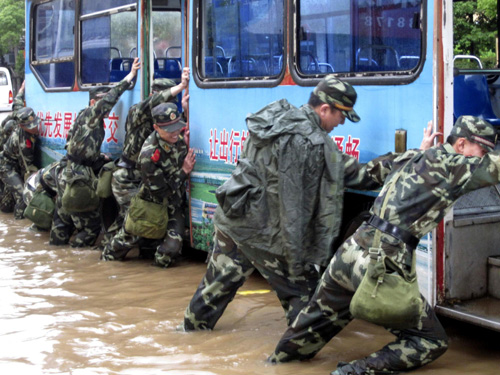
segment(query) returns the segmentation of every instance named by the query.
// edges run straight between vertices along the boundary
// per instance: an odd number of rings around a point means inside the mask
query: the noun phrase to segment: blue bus
[[[358,93],[356,109],[363,121],[335,129],[331,136],[340,149],[364,162],[384,153],[418,147],[427,122],[432,119],[437,129],[448,134],[458,114],[473,114],[494,119],[498,101],[490,94],[495,87],[498,71],[485,69],[478,63],[477,69],[458,69],[457,61],[475,59],[469,56],[453,58],[453,3],[436,0],[142,0],[26,0],[26,102],[39,114],[41,144],[40,163],[44,165],[63,156],[67,132],[78,112],[88,104],[88,89],[100,85],[111,86],[126,75],[135,56],[141,59],[143,67],[133,87],[124,93],[106,121],[106,135],[102,150],[114,157],[119,156],[124,136],[124,124],[128,107],[149,95],[152,80],[161,76],[179,80],[182,67],[189,66],[192,74],[188,90],[190,97],[188,120],[191,133],[190,144],[197,154],[197,162],[189,182],[189,228],[191,247],[209,252],[212,244],[213,214],[216,206],[215,189],[230,176],[249,134],[245,125],[245,116],[275,100],[286,98],[297,107],[306,103],[313,87],[327,74],[333,74],[355,86]],[[491,229],[500,222],[500,205],[492,201],[497,197],[489,190],[467,198],[443,222],[438,229],[421,241],[418,251],[419,282],[422,292],[440,313],[500,330],[500,299],[488,285],[489,259],[500,253],[493,244],[499,241],[500,231]],[[377,192],[346,191],[343,220],[346,232],[367,211]],[[465,107],[481,97],[489,103],[489,115]],[[472,292],[468,275],[472,272],[477,282]],[[471,252],[481,260],[471,261]],[[487,305],[475,309],[478,301]],[[463,238],[461,246],[453,238]],[[471,84],[476,80],[487,85]],[[465,98],[460,107],[458,98]]]

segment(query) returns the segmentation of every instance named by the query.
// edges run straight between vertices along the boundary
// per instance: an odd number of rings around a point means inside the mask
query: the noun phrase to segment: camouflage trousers
[[[113,238],[119,231],[122,228],[128,208],[129,208],[132,197],[136,195],[139,190],[141,179],[140,171],[135,168],[127,168],[119,167],[113,174],[111,184],[113,195],[119,207],[119,211],[115,219],[105,232],[101,245],[103,248],[110,244]]]
[[[169,218],[167,228],[167,233],[164,239],[160,240],[153,240],[133,235],[127,232],[123,225],[118,232],[107,245],[103,248],[101,259],[106,261],[117,260],[124,260],[127,254],[135,247],[139,247],[141,257],[149,258],[151,254],[154,258],[155,265],[162,267],[167,267],[171,265],[180,254],[182,249],[182,236],[185,226],[184,206],[173,209],[169,209]]]
[[[19,168],[12,164],[4,161],[0,168],[1,173],[3,182],[5,186],[4,189],[7,194],[11,193],[10,194],[14,201],[14,216],[16,219],[20,219],[24,218],[24,212],[26,205],[23,199],[24,182],[24,178],[22,172]]]
[[[62,194],[59,194],[56,200],[56,207],[54,212],[54,216],[50,233],[50,244],[55,245],[63,245],[68,244],[72,235],[77,231],[71,243],[71,247],[80,247],[93,246],[101,230],[101,218],[99,210],[82,213],[69,213],[62,207],[61,198]]]
[[[369,263],[369,258],[363,249],[359,247],[351,237],[339,248],[322,277],[319,285],[310,302],[286,331],[279,342],[274,352],[268,359],[272,362],[287,362],[293,360],[305,360],[313,357],[339,332],[352,320],[349,308],[354,292],[359,285]],[[447,348],[447,337],[445,332],[432,309],[424,300],[425,306],[417,326],[410,329],[400,330],[388,329],[397,337],[394,341],[364,359],[355,360],[349,363],[339,363],[335,374],[369,375],[376,374],[395,374],[420,367],[434,360],[443,354]]]
[[[14,210],[15,203],[14,198],[12,194],[3,183],[4,182],[0,181],[0,211],[6,213],[12,213]]]
[[[293,276],[288,272],[288,266],[285,259],[265,252],[256,253],[254,249],[247,252],[244,247],[236,245],[232,239],[221,231],[216,229],[216,233],[214,241],[214,249],[209,260],[206,273],[185,312],[184,319],[184,329],[188,331],[213,329],[229,303],[232,301],[237,291],[244,283],[255,269],[265,278],[277,295],[285,312],[287,323],[291,323],[303,307],[307,304],[317,285],[319,274],[313,265],[306,266],[303,275]]]

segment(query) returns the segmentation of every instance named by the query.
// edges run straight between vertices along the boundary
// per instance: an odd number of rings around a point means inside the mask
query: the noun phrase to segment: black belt
[[[420,240],[409,232],[408,231],[398,227],[379,217],[374,215],[372,215],[367,221],[368,224],[393,237],[405,243],[408,247],[415,250]]]
[[[120,160],[117,165],[125,168],[132,169],[136,167],[136,162],[128,158],[124,155],[123,154],[120,156]]]
[[[69,154],[66,154],[67,158],[71,161],[77,164],[84,166],[91,167],[94,165],[95,161],[86,160],[73,156]]]

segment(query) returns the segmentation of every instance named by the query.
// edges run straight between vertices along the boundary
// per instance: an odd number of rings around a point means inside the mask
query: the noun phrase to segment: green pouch
[[[48,230],[51,228],[52,221],[54,213],[55,205],[53,198],[45,191],[36,191],[33,196],[26,208],[24,212],[24,216],[33,222],[37,227]]]
[[[410,273],[404,271],[390,258],[386,256],[380,256],[377,260],[371,259],[366,272],[350,303],[350,311],[353,317],[390,328],[403,329],[414,327],[418,324],[423,307],[423,301],[419,289],[415,269],[416,258],[413,254],[412,265]]]
[[[70,213],[81,213],[95,211],[99,206],[99,197],[93,187],[92,189],[92,182],[89,177],[82,175],[76,175],[67,182],[62,198],[62,205],[63,209]]]
[[[168,206],[166,202],[162,204],[153,203],[142,199],[137,194],[131,199],[131,203],[125,219],[125,230],[134,235],[150,239],[160,239],[164,238],[167,232],[168,216]]]
[[[112,180],[112,176],[114,172],[117,168],[115,161],[113,161],[105,164],[99,172],[97,188],[97,195],[101,198],[108,198],[112,196],[112,189],[111,184]]]

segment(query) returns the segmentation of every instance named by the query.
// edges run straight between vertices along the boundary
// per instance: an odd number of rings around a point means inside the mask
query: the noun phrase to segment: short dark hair
[[[332,104],[326,103],[321,100],[318,95],[317,95],[313,92],[311,92],[308,103],[311,107],[315,108],[321,105],[325,104],[329,105],[332,110],[339,110]]]
[[[453,146],[460,137],[461,139],[461,137],[454,135],[449,135],[446,140],[446,142]]]

